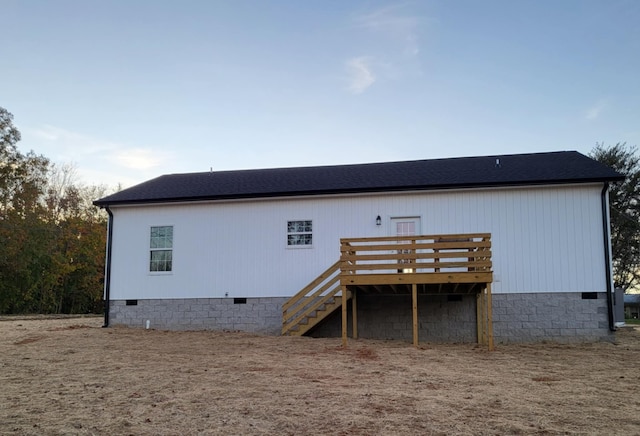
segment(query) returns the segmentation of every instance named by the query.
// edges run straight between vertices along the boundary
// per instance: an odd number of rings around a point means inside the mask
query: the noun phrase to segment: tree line
[[[46,158],[33,152],[21,153],[16,145],[21,139],[20,133],[13,123],[13,115],[0,106],[0,314],[35,313],[99,313],[102,309],[106,232],[106,215],[91,203],[106,193],[106,187],[84,185],[77,182],[73,165],[55,165]]]

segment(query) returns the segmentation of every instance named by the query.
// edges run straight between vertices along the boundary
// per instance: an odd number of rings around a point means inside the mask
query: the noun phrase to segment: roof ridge
[[[334,168],[358,166],[381,165],[427,162],[440,161],[449,161],[469,159],[498,158],[506,157],[540,155],[568,153],[577,153],[583,155],[575,150],[566,150],[562,151],[554,151],[521,153],[497,154],[491,155],[469,156],[461,156],[442,158],[434,158],[414,159],[393,161],[367,162],[338,164],[306,165],[277,167],[245,168],[216,170],[187,172],[162,174],[162,176],[171,176],[226,173],[233,172],[256,171],[281,170],[316,169]]]

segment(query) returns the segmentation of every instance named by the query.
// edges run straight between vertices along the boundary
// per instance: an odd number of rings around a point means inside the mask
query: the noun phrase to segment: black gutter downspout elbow
[[[104,207],[108,214],[108,225],[107,242],[106,253],[105,276],[104,305],[104,325],[101,327],[105,328],[109,326],[109,318],[110,292],[111,270],[112,247],[113,227],[113,214],[108,205]]]
[[[608,199],[607,194],[609,186],[608,182],[605,182],[601,194],[602,217],[603,225],[603,235],[605,259],[606,287],[607,291],[607,306],[609,330],[612,332],[616,331],[613,309],[613,299],[612,280],[610,242],[610,226],[608,210]]]

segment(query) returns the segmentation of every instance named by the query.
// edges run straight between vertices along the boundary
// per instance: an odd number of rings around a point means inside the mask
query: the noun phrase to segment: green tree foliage
[[[603,144],[597,144],[590,154],[592,158],[611,167],[627,177],[624,181],[611,186],[609,195],[610,201],[611,231],[614,273],[614,283],[616,287],[620,287],[628,290],[632,288],[640,286],[640,156],[636,147],[628,146],[624,143],[617,143],[616,145],[607,147]]]
[[[21,135],[12,122],[12,114],[0,107],[0,313],[83,313],[99,311],[101,307],[106,219],[100,211],[91,204],[91,199],[104,195],[104,188],[82,186],[74,181],[72,166],[55,167],[44,157],[33,153],[21,154],[16,146]]]

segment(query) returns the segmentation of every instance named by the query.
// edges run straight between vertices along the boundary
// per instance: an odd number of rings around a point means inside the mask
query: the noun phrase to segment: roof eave
[[[382,187],[318,190],[255,193],[220,195],[170,197],[149,199],[105,201],[99,200],[93,201],[94,205],[102,208],[110,206],[127,205],[141,205],[167,203],[178,203],[212,201],[257,199],[291,197],[308,196],[371,193],[442,190],[455,189],[467,189],[482,188],[528,186],[599,183],[619,181],[625,180],[623,175],[618,177],[579,179],[547,180],[537,180],[522,182],[493,182],[465,184],[418,185],[414,186]]]

